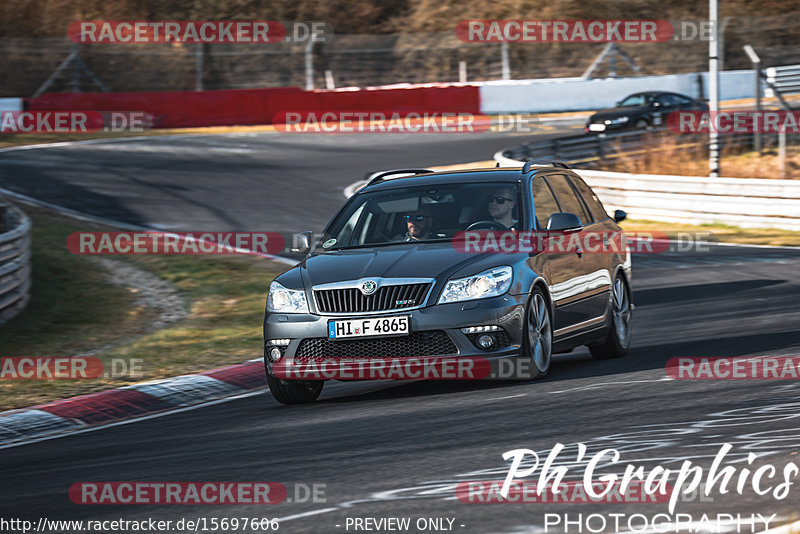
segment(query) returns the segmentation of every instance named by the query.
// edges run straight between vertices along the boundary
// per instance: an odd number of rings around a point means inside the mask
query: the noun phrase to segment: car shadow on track
[[[758,334],[747,334],[719,339],[715,337],[709,339],[635,346],[626,358],[600,361],[592,359],[585,349],[576,349],[575,353],[554,356],[549,377],[536,381],[488,380],[464,381],[442,380],[429,380],[389,383],[385,389],[352,395],[346,394],[319,401],[336,404],[374,400],[397,399],[509,388],[527,384],[531,386],[553,382],[565,384],[578,379],[610,377],[643,371],[661,370],[657,378],[667,378],[666,365],[670,359],[676,357],[740,357],[780,350],[795,346],[800,350],[800,333],[796,331]]]

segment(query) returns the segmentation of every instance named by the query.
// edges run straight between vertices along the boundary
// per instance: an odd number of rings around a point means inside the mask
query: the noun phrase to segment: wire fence
[[[264,45],[242,44],[108,44],[80,45],[78,52],[81,61],[111,91],[185,91],[307,85],[308,75],[314,87],[362,87],[400,83],[425,83],[496,80],[504,77],[503,45],[496,43],[467,43],[458,39],[454,31],[418,34],[335,35],[310,47],[306,43],[284,42]],[[752,68],[741,46],[751,44],[763,58],[765,67],[793,63],[800,55],[800,16],[800,12],[781,16],[726,18],[721,22],[724,70]],[[0,81],[0,96],[32,96],[77,46],[67,39],[0,38],[0,71],[6,74]],[[508,77],[518,79],[581,76],[604,49],[605,43],[508,43],[507,48]],[[632,59],[642,74],[667,74],[707,70],[708,41],[696,39],[650,43],[620,44],[620,49]],[[98,90],[86,72],[77,68],[64,68],[52,82],[48,92]],[[632,67],[618,60],[612,68],[616,75],[634,75]],[[687,22],[698,27],[701,21],[672,21],[676,29]],[[595,71],[595,76],[608,76],[608,64]]]

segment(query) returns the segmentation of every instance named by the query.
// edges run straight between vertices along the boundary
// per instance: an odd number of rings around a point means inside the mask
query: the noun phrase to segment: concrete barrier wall
[[[521,112],[526,113],[594,110],[612,106],[615,102],[631,93],[649,90],[667,90],[698,97],[701,77],[703,89],[707,92],[707,73],[689,73],[675,75],[614,78],[586,80],[573,78],[479,82],[472,84],[408,84],[362,89],[304,91],[298,88],[279,88],[193,92],[112,93],[57,93],[24,100],[29,110],[144,111],[153,116],[155,128],[237,125],[270,124],[280,112],[323,112],[327,111],[401,113],[455,113],[491,114]],[[721,74],[721,99],[751,98],[753,90],[753,73],[749,71],[726,71]],[[23,105],[23,99],[0,99],[0,111],[18,111]]]
[[[11,112],[22,111],[23,107],[23,98],[0,98],[0,112],[11,111]]]
[[[650,175],[581,170],[577,172],[591,185],[608,209],[622,209],[628,212],[631,218],[694,224],[717,223],[756,228],[773,228],[800,231],[800,183],[794,180],[748,179]]]
[[[480,85],[481,111],[487,114],[522,112],[528,113],[594,110],[613,106],[618,101],[631,93],[654,90],[672,91],[695,97],[699,96],[698,72],[683,74],[659,76],[645,76],[584,80],[572,78],[566,79],[516,80],[497,82],[487,82]],[[753,97],[753,71],[723,71],[720,76],[720,99],[725,100]],[[708,90],[707,73],[699,73],[706,98]]]

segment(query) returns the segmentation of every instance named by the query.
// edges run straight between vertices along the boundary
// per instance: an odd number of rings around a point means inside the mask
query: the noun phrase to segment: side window
[[[535,214],[537,222],[537,228],[542,229],[546,228],[549,218],[552,214],[560,211],[559,207],[550,189],[545,181],[541,176],[536,176],[533,181],[533,195]]]
[[[557,200],[562,212],[572,213],[578,216],[583,224],[587,224],[592,220],[578,197],[569,182],[566,175],[560,174],[547,175],[547,180],[556,196]]]
[[[666,95],[661,95],[655,100],[661,103],[665,107],[674,107],[680,103],[674,96],[669,94],[664,94]]]
[[[595,221],[600,221],[609,218],[602,204],[596,195],[586,183],[579,177],[575,175],[570,175],[570,179],[577,190],[582,197],[592,216]]]

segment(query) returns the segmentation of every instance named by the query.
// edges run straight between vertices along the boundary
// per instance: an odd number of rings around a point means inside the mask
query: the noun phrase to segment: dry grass
[[[800,232],[777,229],[755,228],[743,228],[735,226],[720,224],[712,224],[694,225],[679,223],[669,223],[657,221],[627,219],[619,225],[627,232],[648,232],[655,231],[669,234],[682,233],[703,234],[706,241],[758,245],[800,247]]]
[[[71,356],[101,350],[93,356],[103,361],[107,372],[115,361],[138,362],[143,376],[107,376],[82,380],[0,380],[0,410],[23,407],[58,399],[119,387],[133,383],[207,370],[260,357],[262,353],[261,329],[266,293],[269,282],[286,267],[265,259],[248,256],[117,256],[111,261],[130,262],[139,269],[150,272],[171,283],[187,303],[189,316],[158,330],[151,327],[154,311],[136,303],[135,294],[124,284],[111,283],[103,267],[91,257],[70,254],[66,246],[67,235],[76,231],[105,231],[109,228],[79,221],[41,209],[24,207],[33,222],[33,286],[31,303],[20,315],[0,327],[0,357]]]
[[[654,137],[654,141],[641,156],[624,157],[604,163],[603,170],[637,173],[694,176],[708,176],[708,155],[706,150],[698,147],[693,148],[692,143],[677,136]],[[736,147],[727,147],[723,149],[720,161],[721,175],[727,177],[743,178],[790,179],[800,179],[800,146],[787,146],[786,171],[783,175],[779,169],[779,161],[777,150],[773,148],[764,150],[761,155],[753,151],[744,151]]]

